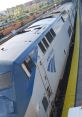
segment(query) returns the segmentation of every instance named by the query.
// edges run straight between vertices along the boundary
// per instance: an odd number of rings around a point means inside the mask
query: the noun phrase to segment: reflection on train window
[[[49,45],[44,37],[42,40],[44,44],[46,47],[47,49],[49,46]]]
[[[56,35],[53,29],[50,29],[50,31],[54,38]]]
[[[25,60],[22,65],[23,70],[24,70],[28,77],[30,77],[32,72],[32,69],[35,65],[32,60],[33,59],[29,58]]]
[[[41,41],[39,44],[38,44],[43,53],[47,52],[46,51],[46,50],[43,44],[42,43]]]
[[[46,97],[43,97],[42,103],[45,111],[47,111],[48,105],[48,101]]]
[[[46,35],[47,39],[49,42],[50,44],[52,42],[53,38],[50,32],[49,31]]]

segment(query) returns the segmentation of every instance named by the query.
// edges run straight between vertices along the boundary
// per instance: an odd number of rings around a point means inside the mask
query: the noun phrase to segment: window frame
[[[49,43],[51,43],[53,41],[53,37],[50,32],[50,31],[45,35]]]
[[[56,34],[52,28],[51,27],[50,32],[54,38],[55,36],[56,38]]]
[[[21,65],[24,71],[29,78],[31,77],[32,71],[33,66],[35,65],[30,56],[25,60],[23,61],[22,65]],[[29,65],[30,61],[32,65],[32,66]]]

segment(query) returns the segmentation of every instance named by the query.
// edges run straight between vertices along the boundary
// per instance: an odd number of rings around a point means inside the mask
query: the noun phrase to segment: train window
[[[50,44],[52,42],[53,38],[50,32],[49,31],[46,35],[47,39],[49,42]]]
[[[42,103],[45,111],[47,111],[48,105],[48,101],[46,97],[43,97]]]
[[[0,89],[8,88],[12,86],[12,76],[11,72],[6,72],[8,73],[4,73],[0,74]]]
[[[71,34],[71,26],[69,26],[68,30],[69,38]]]
[[[43,44],[42,43],[41,41],[39,44],[38,44],[43,53],[47,52],[46,51],[46,50]]]
[[[28,77],[30,77],[32,72],[32,68],[33,68],[35,64],[33,62],[31,58],[29,58],[25,60],[22,65],[23,70],[24,70]]]
[[[31,73],[31,70],[29,65],[28,62],[24,61],[24,64],[30,73]]]
[[[30,74],[32,71],[32,69],[35,65],[31,57],[30,57],[24,61],[28,64],[27,68],[28,67]]]
[[[50,29],[50,31],[54,38],[56,35],[56,34],[53,29]]]
[[[49,45],[44,37],[42,40],[44,44],[46,47],[47,49],[49,46]]]
[[[25,61],[22,65],[22,67],[28,77],[32,76],[31,75],[31,71],[29,67]]]

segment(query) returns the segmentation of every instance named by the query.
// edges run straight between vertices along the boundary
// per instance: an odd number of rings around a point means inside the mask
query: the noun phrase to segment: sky
[[[10,8],[17,5],[25,3],[29,1],[33,1],[31,0],[0,0],[0,11],[6,10],[6,8]]]

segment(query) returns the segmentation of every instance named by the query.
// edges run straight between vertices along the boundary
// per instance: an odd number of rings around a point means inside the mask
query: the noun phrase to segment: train
[[[67,58],[68,58],[71,41],[72,35],[73,35],[74,25],[76,10],[75,5],[71,2],[69,2],[59,6],[55,11],[53,11],[48,15],[37,21],[24,30],[7,41],[0,45],[0,117],[50,117],[52,108],[54,103],[54,101],[57,91],[58,85],[63,76],[66,64]]]

